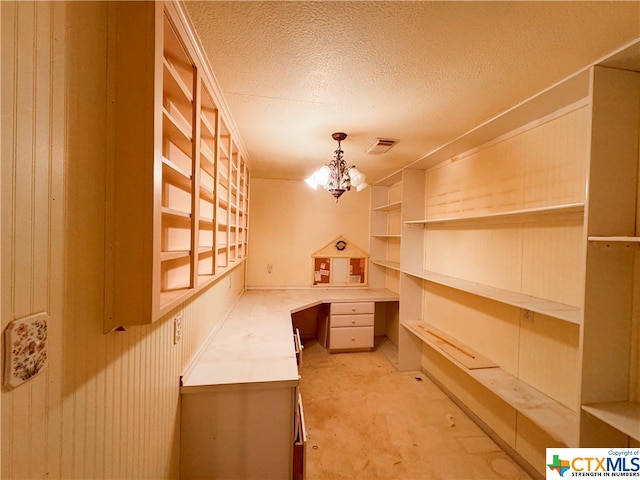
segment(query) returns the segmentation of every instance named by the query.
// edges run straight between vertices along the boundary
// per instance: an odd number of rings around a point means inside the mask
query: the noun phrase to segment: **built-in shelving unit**
[[[395,292],[399,292],[400,251],[401,245],[402,186],[402,173],[398,172],[371,186],[371,256],[370,281],[371,285],[377,288],[388,288]]]
[[[110,169],[107,230],[108,252],[106,282],[107,287],[105,332],[119,326],[151,323],[242,262],[246,254],[249,170],[218,88],[180,4],[171,2],[117,2],[109,5],[115,33],[111,46],[115,60],[114,131],[116,149]]]
[[[401,180],[401,209],[399,367],[404,370],[422,369],[490,430],[499,441],[516,452],[542,474],[546,447],[625,447],[639,444],[638,335],[640,240],[635,226],[639,217],[638,192],[640,90],[640,41],[635,41],[597,64],[582,70],[419,159],[397,175]],[[387,272],[399,266],[381,247],[398,233],[375,219],[395,209],[396,200],[383,200],[387,183],[372,193],[372,264]]]

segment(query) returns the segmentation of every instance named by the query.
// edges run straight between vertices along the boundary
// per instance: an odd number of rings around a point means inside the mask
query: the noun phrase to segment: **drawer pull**
[[[351,310],[353,311],[351,312],[355,312],[356,310],[356,309],[354,306]]]
[[[354,320],[352,320],[352,324],[355,324],[357,322]]]
[[[352,339],[350,340],[355,341],[355,338],[353,337],[350,338]]]

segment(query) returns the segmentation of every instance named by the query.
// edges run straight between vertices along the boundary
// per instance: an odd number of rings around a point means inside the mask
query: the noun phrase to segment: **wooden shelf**
[[[494,287],[425,270],[420,271],[403,269],[402,272],[408,275],[459,290],[520,308],[542,314],[575,324],[581,324],[581,320],[580,309],[577,307],[539,298],[516,292]]]
[[[372,236],[373,238],[390,239],[396,239],[400,240],[401,239],[401,235],[399,234],[395,235],[383,234],[373,234]]]
[[[174,144],[187,156],[192,157],[191,131],[187,130],[185,126],[181,124],[165,109],[163,109],[163,130],[167,139]]]
[[[422,225],[426,227],[470,225],[488,225],[511,224],[551,221],[581,220],[584,213],[584,203],[573,203],[568,204],[546,207],[499,212],[476,215],[469,215],[458,217],[434,219],[428,219],[405,221],[404,225]]]
[[[167,207],[162,207],[162,214],[165,215],[175,217],[173,218],[190,219],[191,217],[191,213],[178,210],[177,210]]]
[[[425,322],[419,321],[406,321],[402,323],[405,327],[430,346],[451,359],[466,369],[489,368],[494,368],[498,365],[479,354],[457,340],[431,325]]]
[[[400,209],[402,205],[402,201],[398,201],[393,203],[371,208],[372,212],[385,212]]]
[[[461,344],[451,337],[441,332],[425,322],[417,321],[408,322],[403,321],[401,325],[418,337],[424,343],[446,358],[463,371],[539,427],[557,441],[561,442],[570,447],[576,447],[578,443],[579,419],[578,414],[565,406],[550,398],[521,380]],[[479,365],[474,367],[466,364]]]
[[[163,157],[163,177],[185,190],[189,191],[192,187],[192,176],[169,160]]]
[[[200,147],[200,151],[201,155],[205,158],[210,166],[213,166],[215,162],[215,158],[213,152],[206,143],[207,142],[201,142]]]
[[[190,251],[188,250],[184,250],[182,251],[165,251],[161,252],[161,261],[166,261],[173,260],[181,258],[189,257],[190,255]]]
[[[600,403],[585,405],[581,406],[583,410],[588,413],[639,442],[640,440],[640,404],[631,402],[611,402],[607,403]]]
[[[163,87],[165,94],[169,94],[171,98],[178,99],[183,98],[185,102],[193,104],[193,95],[171,62],[166,59],[168,58],[163,58],[164,74],[165,72]]]
[[[371,263],[393,270],[400,271],[400,263],[386,260],[371,260]]]
[[[200,197],[204,199],[210,200],[212,203],[215,201],[215,197],[213,189],[210,188],[201,184],[200,187]]]
[[[201,136],[206,138],[213,139],[215,138],[215,128],[204,113],[202,113],[200,119],[201,117],[201,122],[203,127],[204,127],[201,131]]]
[[[614,244],[623,244],[629,246],[633,245],[637,246],[640,245],[640,237],[634,236],[589,236],[588,239],[589,241],[597,243]]]

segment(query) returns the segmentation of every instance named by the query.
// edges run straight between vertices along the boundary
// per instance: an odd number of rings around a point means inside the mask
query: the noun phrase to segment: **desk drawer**
[[[373,325],[368,327],[352,327],[330,328],[330,350],[355,349],[369,349],[374,347],[374,329]]]
[[[366,314],[340,315],[331,315],[331,328],[338,327],[374,326],[374,313],[368,313]]]
[[[345,302],[343,303],[331,303],[331,307],[330,311],[331,315],[338,314],[364,314],[369,313],[373,314],[375,311],[375,302]]]

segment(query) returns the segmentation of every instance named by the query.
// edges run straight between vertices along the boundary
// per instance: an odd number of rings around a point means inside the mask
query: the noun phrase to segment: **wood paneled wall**
[[[2,389],[1,478],[119,478],[178,478],[179,440],[179,377],[202,344],[228,312],[244,288],[244,264],[207,290],[148,327],[134,327],[122,332],[102,333],[104,282],[104,219],[106,161],[111,152],[109,140],[109,73],[106,59],[108,28],[106,3],[100,2],[2,2],[2,101],[1,174],[2,232],[1,310],[3,331],[11,320],[42,311],[49,313],[48,365],[42,373],[14,390]],[[182,341],[174,343],[173,316],[182,314]]]

